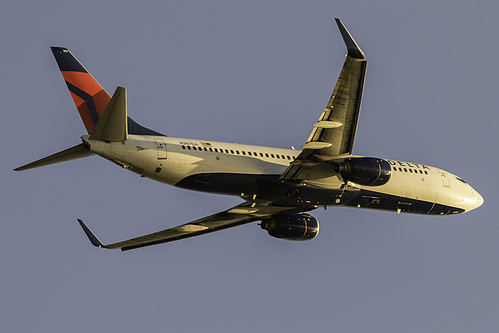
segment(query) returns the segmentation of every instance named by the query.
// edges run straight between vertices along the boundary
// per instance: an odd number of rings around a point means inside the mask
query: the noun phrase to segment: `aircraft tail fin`
[[[65,81],[86,128],[88,133],[91,134],[111,99],[111,97],[104,89],[81,64],[68,49],[61,47],[51,47],[51,49]]]
[[[128,122],[126,102],[126,88],[122,87],[118,87],[92,132],[90,139],[105,141],[123,141],[128,139]],[[15,171],[22,171],[72,160],[94,155],[84,143],[75,146],[54,154],[15,169]]]
[[[20,167],[13,170],[18,171],[22,171],[44,166],[50,165],[58,163],[72,160],[94,155],[84,144],[80,144],[75,146],[54,154],[33,162]]]
[[[78,110],[82,120],[87,130],[88,134],[92,134],[112,98],[106,91],[91,75],[68,49],[63,47],[51,47],[51,49],[75,104]],[[126,126],[128,126],[128,133],[138,135],[150,135],[165,136],[160,133],[142,126],[127,116]]]

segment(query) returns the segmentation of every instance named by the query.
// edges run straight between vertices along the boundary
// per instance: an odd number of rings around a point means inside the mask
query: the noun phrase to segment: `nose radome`
[[[473,208],[477,208],[481,206],[484,202],[484,200],[482,196],[477,192],[473,190],[474,194],[476,198],[476,202],[475,205],[477,205]]]
[[[466,211],[470,211],[475,209],[479,207],[483,204],[484,200],[482,196],[475,190],[470,186],[470,195],[468,198],[468,200],[464,199],[467,204],[468,209],[466,209]]]

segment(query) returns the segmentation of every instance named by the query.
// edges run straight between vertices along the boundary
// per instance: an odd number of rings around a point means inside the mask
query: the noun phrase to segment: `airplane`
[[[79,223],[92,245],[102,248],[128,250],[184,239],[261,220],[260,226],[273,237],[290,240],[301,241],[314,239],[319,234],[319,224],[316,218],[307,213],[320,207],[339,206],[376,209],[395,212],[431,215],[449,215],[467,212],[477,208],[483,204],[482,196],[462,179],[442,169],[424,164],[356,155],[352,153],[360,111],[367,65],[365,55],[340,19],[335,19],[347,49],[346,59],[329,101],[317,122],[312,125],[312,132],[300,150],[278,148],[183,138],[173,138],[142,126],[128,116],[126,88],[117,86],[112,98],[71,53],[67,48],[51,47],[53,54],[88,133],[80,137],[83,143],[15,169],[21,171],[94,155],[98,155],[142,177],[186,189],[241,197],[244,202],[227,210],[184,224],[146,235],[111,244],[103,244],[80,218]]]

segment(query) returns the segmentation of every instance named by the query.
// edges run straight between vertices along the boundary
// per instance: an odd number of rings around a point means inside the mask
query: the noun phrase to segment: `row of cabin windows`
[[[425,173],[424,174],[428,175],[428,173],[425,169],[425,171],[421,170],[413,170],[414,169],[400,168],[399,166],[398,171],[408,172],[411,173],[418,173],[418,171],[419,171],[420,175],[421,174]],[[397,171],[397,167],[393,167],[394,171]]]
[[[230,154],[234,154],[241,155],[239,154],[250,156],[257,156],[270,158],[285,159],[292,160],[295,158],[288,155],[269,154],[267,153],[260,153],[248,151],[248,152],[244,151],[223,149],[203,147],[189,146],[181,145],[182,149],[194,150],[205,151]]]

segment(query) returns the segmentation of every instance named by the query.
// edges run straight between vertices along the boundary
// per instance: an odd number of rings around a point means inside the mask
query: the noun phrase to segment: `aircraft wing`
[[[164,243],[192,237],[217,231],[272,217],[273,215],[285,213],[287,214],[308,211],[314,209],[314,207],[299,207],[295,206],[291,207],[286,207],[259,205],[249,202],[246,202],[225,211],[178,226],[150,234],[124,241],[106,245],[101,242],[82,220],[78,219],[80,224],[90,241],[94,246],[108,249],[120,249],[124,251]]]
[[[302,146],[303,150],[299,156],[291,164],[281,177],[281,179],[300,179],[304,168],[310,168],[322,161],[334,159],[341,156],[351,155],[357,127],[360,110],[367,64],[364,54],[341,21],[336,19],[339,28],[348,50],[347,56],[339,77],[327,106],[320,117],[308,139],[306,144]]]

